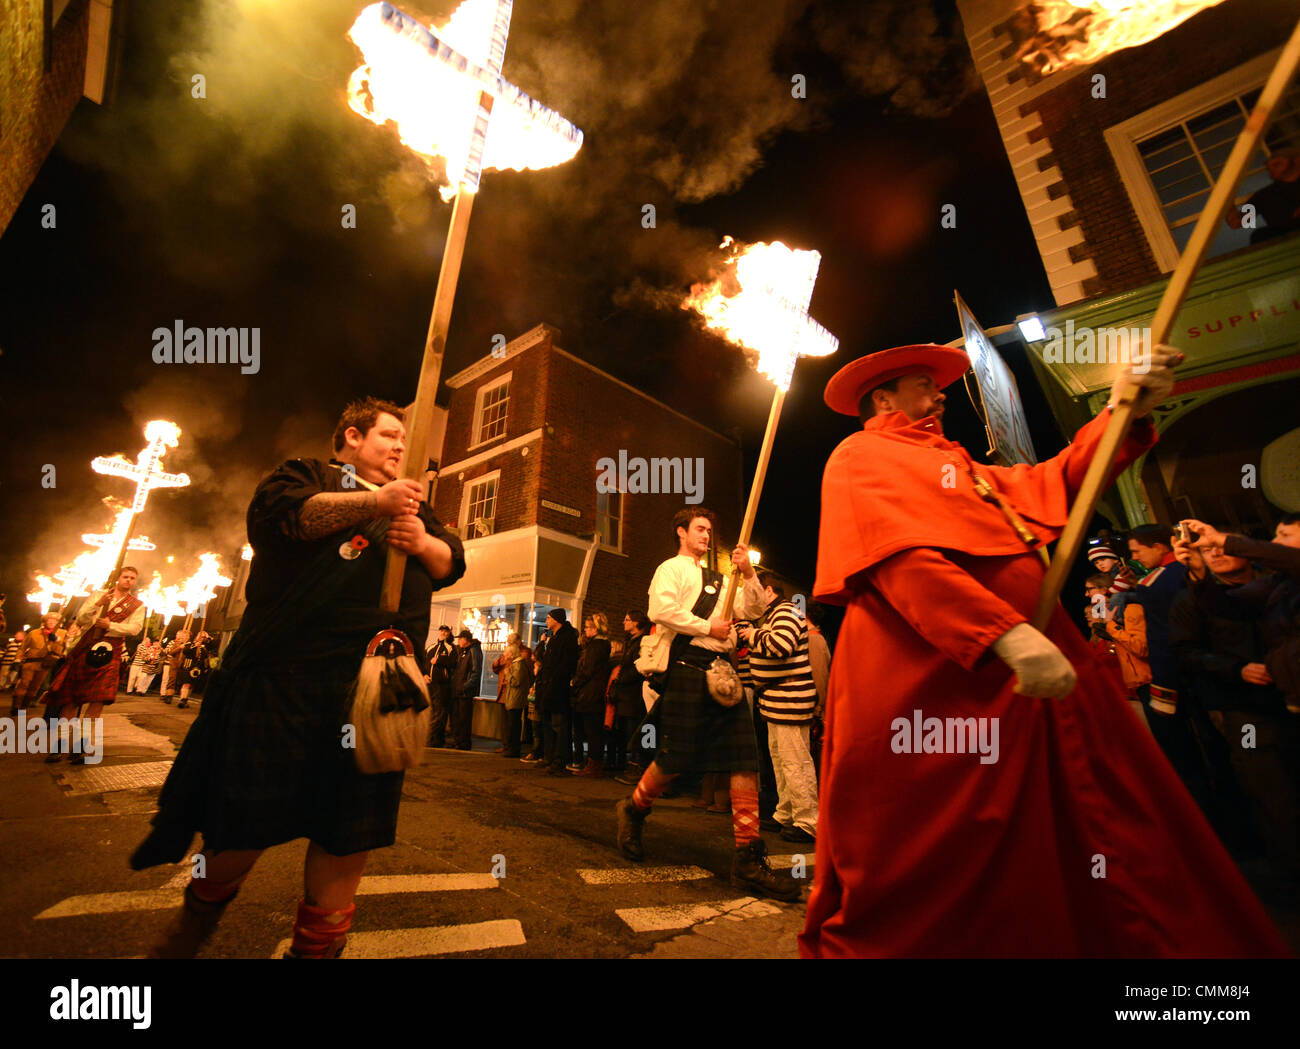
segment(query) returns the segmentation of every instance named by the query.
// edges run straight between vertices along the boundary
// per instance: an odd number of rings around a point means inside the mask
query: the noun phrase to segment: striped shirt
[[[750,656],[750,670],[755,682],[760,712],[768,721],[786,723],[806,723],[812,719],[818,696],[810,665],[807,625],[790,601],[776,601],[766,612],[754,633]]]

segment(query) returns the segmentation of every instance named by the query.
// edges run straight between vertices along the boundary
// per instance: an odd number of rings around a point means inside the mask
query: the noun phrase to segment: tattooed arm
[[[361,522],[370,520],[381,515],[376,493],[367,491],[335,493],[319,493],[310,497],[300,508],[298,519],[298,531],[300,538],[309,541],[319,539]]]

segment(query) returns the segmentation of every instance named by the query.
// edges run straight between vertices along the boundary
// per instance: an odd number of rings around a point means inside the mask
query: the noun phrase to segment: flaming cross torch
[[[522,169],[550,167],[571,159],[582,145],[582,132],[572,124],[501,77],[513,0],[465,0],[436,33],[387,3],[372,4],[362,12],[348,33],[367,63],[353,73],[349,85],[350,107],[379,125],[394,122],[401,141],[424,159],[444,158],[448,183],[440,192],[454,203],[428,330],[401,476],[423,482],[427,445],[451,313],[474,199],[483,169]],[[353,721],[357,730],[357,762],[364,772],[392,771],[420,763],[428,722],[397,734],[369,715],[397,695],[396,709],[427,710],[428,696],[409,641],[399,631],[384,631],[371,642],[353,695]],[[380,605],[385,612],[397,612],[407,556],[389,547]],[[365,744],[365,737],[386,742],[376,747]]]
[[[145,435],[149,443],[138,455],[134,464],[122,456],[98,457],[92,461],[92,468],[98,473],[125,478],[134,482],[136,489],[125,525],[117,525],[112,534],[113,539],[120,535],[120,547],[113,570],[105,585],[112,586],[122,568],[138,516],[143,511],[149,492],[156,488],[189,486],[190,480],[186,474],[170,474],[162,469],[162,458],[168,448],[177,448],[180,432],[179,426],[164,420],[153,420],[146,425]]]
[[[721,246],[729,251],[723,275],[709,284],[694,287],[682,307],[700,312],[709,327],[718,331],[729,341],[758,353],[757,370],[775,384],[770,412],[738,542],[748,545],[786,392],[798,357],[829,355],[837,350],[839,340],[807,314],[822,256],[816,251],[790,249],[780,242],[754,244],[743,250],[728,236]],[[740,572],[731,572],[721,615],[729,619]]]

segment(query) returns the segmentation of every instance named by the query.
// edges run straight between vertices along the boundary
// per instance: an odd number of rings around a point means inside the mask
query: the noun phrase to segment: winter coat
[[[465,647],[458,650],[457,659],[451,675],[451,693],[453,698],[460,700],[472,699],[477,696],[481,676],[483,660],[481,644],[476,637]]]
[[[585,641],[581,647],[581,654],[573,680],[572,708],[574,713],[588,714],[601,713],[604,709],[604,693],[609,678],[611,645],[609,639],[602,637],[595,637]]]
[[[622,717],[634,716],[639,717],[646,712],[642,695],[642,684],[644,679],[635,666],[635,662],[639,655],[641,635],[634,637],[629,634],[625,644],[613,690],[617,716]]]
[[[527,706],[527,697],[534,680],[531,659],[518,655],[512,662],[509,668],[500,676],[503,683],[501,699],[507,711],[522,710]]]
[[[543,714],[567,714],[570,710],[570,684],[578,663],[578,647],[577,632],[567,621],[546,644],[543,657],[541,670],[537,677],[537,700]]]

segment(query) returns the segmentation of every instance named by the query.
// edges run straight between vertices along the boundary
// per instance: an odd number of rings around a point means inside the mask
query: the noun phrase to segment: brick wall
[[[459,513],[465,484],[500,468],[496,532],[536,525],[588,539],[596,530],[597,461],[606,457],[616,460],[621,448],[629,457],[703,459],[703,504],[719,514],[721,539],[734,543],[741,519],[740,450],[736,443],[687,419],[554,348],[551,334],[452,392],[442,461],[451,465],[476,453],[469,445],[477,390],[509,371],[512,377],[505,443],[541,427],[542,438],[527,445],[527,457],[519,447],[439,478],[435,507],[440,519],[454,521]],[[669,528],[672,515],[686,504],[682,493],[624,493],[622,552],[598,551],[583,610],[604,612],[610,618],[611,636],[620,636],[623,612],[647,607],[647,588],[656,565],[676,552]],[[577,517],[541,505],[542,499],[580,512]]]
[[[1035,132],[1049,141],[1052,151],[1037,162],[1060,170],[1062,192],[1068,192],[1074,211],[1060,218],[1064,229],[1079,225],[1085,241],[1071,250],[1074,261],[1091,260],[1097,272],[1082,283],[1085,297],[1114,294],[1158,279],[1161,275],[1104,137],[1104,131],[1220,75],[1285,42],[1295,23],[1295,9],[1284,4],[1261,4],[1253,0],[1232,0],[1206,11],[1145,46],[1120,51],[1088,67],[1085,75],[1077,75],[1022,105],[1021,116],[1038,115],[1042,124]],[[1097,73],[1106,76],[1106,99],[1092,98],[1092,77]]]
[[[540,345],[510,358],[480,377],[454,390],[448,406],[447,428],[440,462],[452,466],[464,459],[524,435],[543,425],[547,355]],[[535,525],[541,444],[540,440],[493,456],[489,460],[449,473],[440,473],[435,500],[435,511],[440,519],[454,525],[458,520],[465,487],[477,479],[500,468],[495,526],[497,532]],[[508,372],[511,377],[505,436],[479,450],[469,447],[475,422],[476,392]]]
[[[0,234],[6,228],[49,153],[83,93],[89,21],[89,0],[73,0],[54,29],[52,41],[52,69],[45,71],[44,0],[5,0],[0,19],[0,136]]]
[[[629,457],[703,459],[703,505],[718,514],[720,537],[734,543],[743,513],[738,481],[740,450],[735,443],[677,415],[564,355],[551,356],[547,418],[554,430],[544,447],[540,497],[581,511],[580,519],[543,507],[539,510],[539,524],[580,535],[595,532],[597,460],[608,457],[617,461],[621,448]],[[648,584],[658,563],[677,552],[669,530],[672,515],[686,504],[682,493],[624,493],[622,554],[602,550],[597,553],[584,610],[606,612],[615,631],[628,608],[646,608]]]

